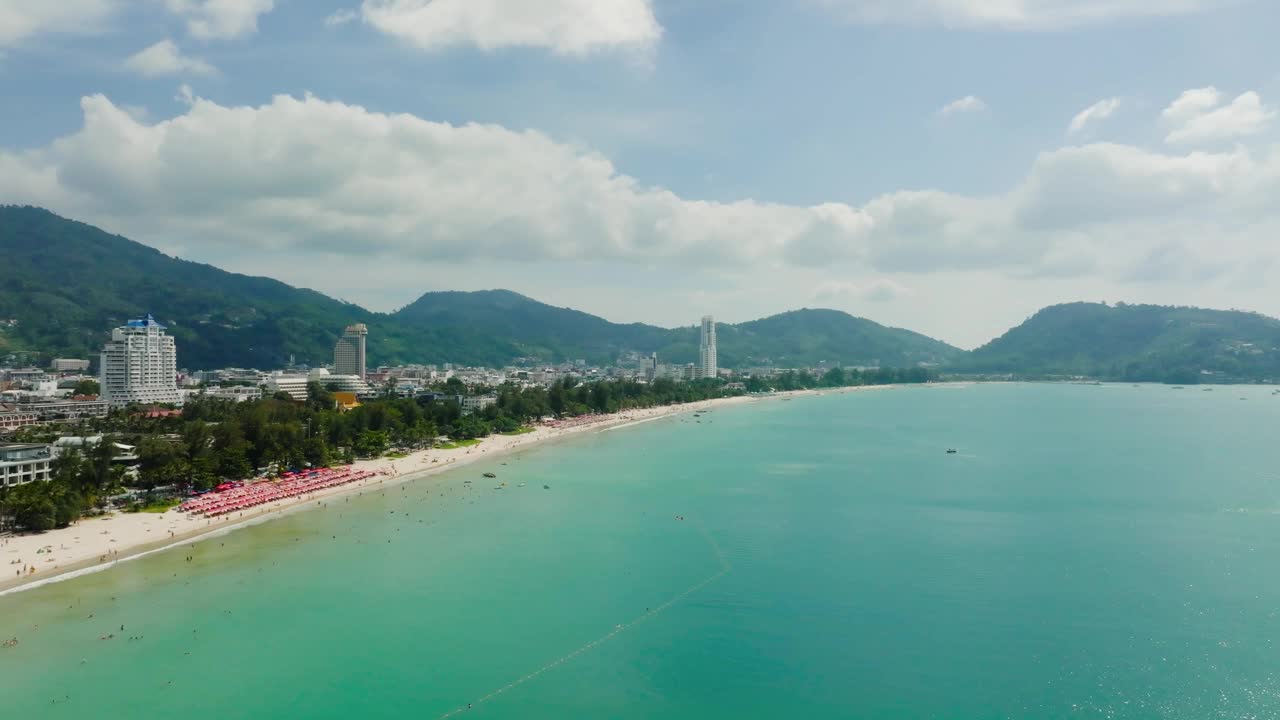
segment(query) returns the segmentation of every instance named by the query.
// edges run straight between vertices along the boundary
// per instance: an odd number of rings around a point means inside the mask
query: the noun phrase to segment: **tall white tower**
[[[716,341],[716,329],[714,320],[712,316],[708,315],[702,318],[699,351],[698,377],[705,378],[714,378],[718,377]]]
[[[362,380],[366,378],[366,339],[368,332],[366,324],[354,324],[345,328],[343,336],[336,343],[334,353],[334,373],[338,375],[358,376]]]
[[[112,407],[120,407],[133,403],[164,403],[181,404],[181,398],[176,381],[176,349],[174,339],[165,333],[165,329],[149,313],[145,318],[128,321],[126,325],[113,330],[111,341],[106,344],[101,354],[100,379],[102,397]]]

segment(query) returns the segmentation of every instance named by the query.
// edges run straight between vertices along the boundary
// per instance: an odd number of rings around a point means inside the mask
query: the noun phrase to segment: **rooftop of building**
[[[131,328],[157,328],[162,330],[166,327],[157,322],[154,318],[152,314],[148,313],[145,317],[130,320],[126,323],[126,327]]]

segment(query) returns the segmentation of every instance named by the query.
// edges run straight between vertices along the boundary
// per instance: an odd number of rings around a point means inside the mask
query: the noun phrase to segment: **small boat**
[[[953,448],[951,448],[946,450],[947,455],[948,454],[957,454],[957,450]]]
[[[483,477],[490,478],[496,478],[496,474],[495,474],[491,472],[485,472],[484,474],[483,472]]]
[[[545,490],[549,490],[550,488],[550,486],[544,484],[543,489]]]
[[[525,487],[526,485],[526,483],[520,483],[519,482],[518,487]]]

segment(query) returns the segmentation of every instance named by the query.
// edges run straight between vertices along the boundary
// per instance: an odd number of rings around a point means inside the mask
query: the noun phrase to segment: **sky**
[[[693,326],[704,313],[735,323],[803,307],[830,307],[971,348],[986,343],[1046,305],[1072,301],[1141,302],[1242,309],[1280,316],[1280,44],[1280,4],[1267,0],[53,0],[0,0],[0,204],[34,204],[182,257],[313,289],[381,311],[395,310],[428,291],[503,288],[619,321]]]

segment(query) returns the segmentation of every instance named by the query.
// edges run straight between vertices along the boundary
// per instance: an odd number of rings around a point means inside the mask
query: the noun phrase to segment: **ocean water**
[[[0,650],[0,709],[12,718],[547,718],[1280,718],[1280,399],[1264,388],[1220,388],[1213,392],[1152,386],[989,385],[964,388],[919,388],[767,401],[590,435],[344,501],[85,577],[0,598],[0,637],[19,637],[19,647]]]

